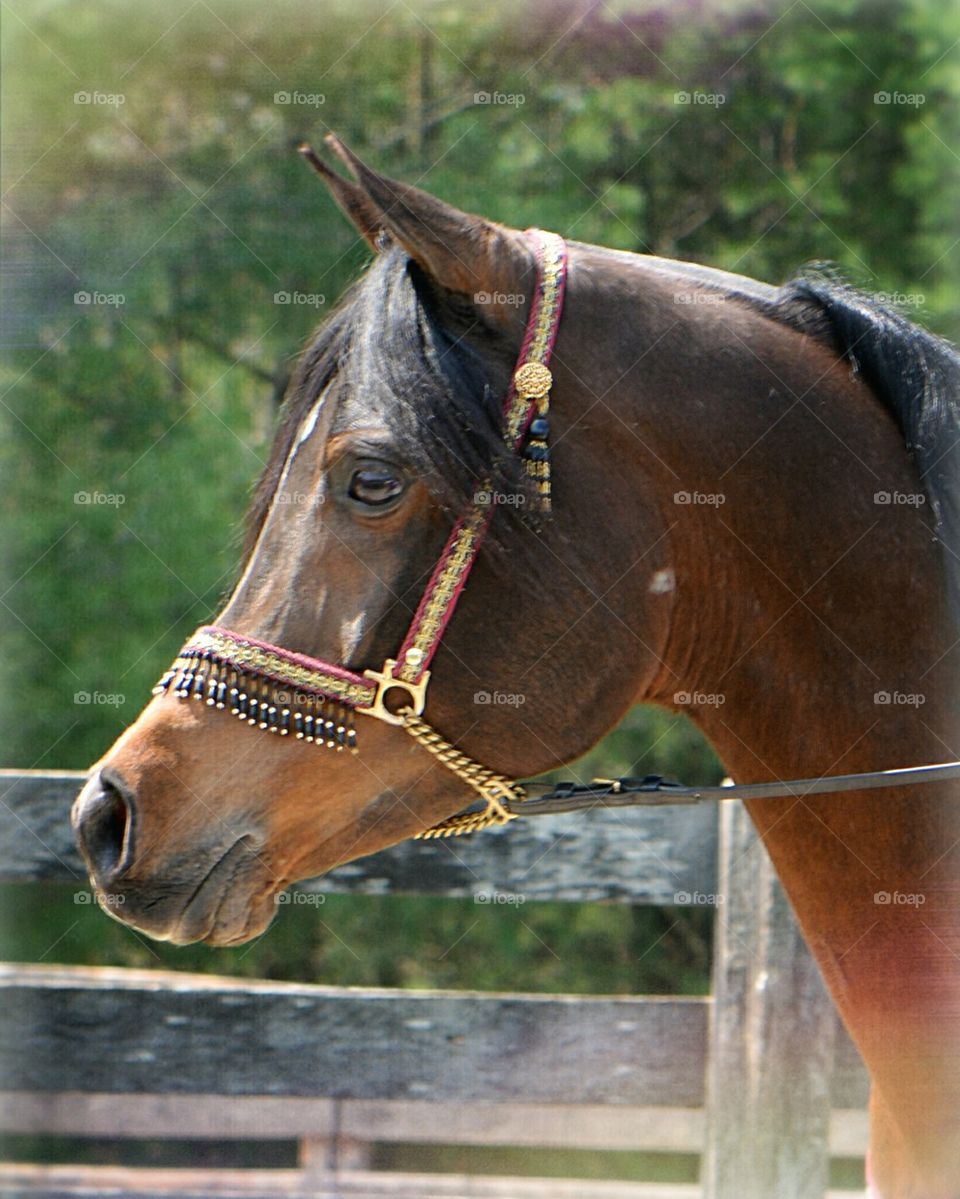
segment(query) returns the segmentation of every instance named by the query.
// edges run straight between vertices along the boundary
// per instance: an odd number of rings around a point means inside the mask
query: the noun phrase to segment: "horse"
[[[710,268],[526,233],[479,217],[370,169],[333,135],[326,140],[347,174],[305,153],[373,251],[371,265],[302,352],[248,517],[239,579],[218,619],[187,646],[143,712],[92,769],[71,816],[97,894],[123,895],[105,910],[155,939],[237,945],[267,928],[282,888],[409,837],[457,827],[469,784],[487,801],[486,818],[502,820],[513,779],[548,771],[588,750],[638,701],[688,712],[738,782],[904,767],[956,758],[960,521],[960,357],[945,343],[823,270],[805,270],[779,288]],[[939,783],[747,803],[835,1003],[871,1074],[871,1193],[886,1199],[958,1199],[960,1191],[960,813],[952,787]],[[554,303],[540,393],[522,396],[519,437],[505,439],[504,396],[516,396],[515,364],[545,303]],[[442,590],[441,629],[430,644],[429,694],[421,649],[392,654]],[[474,704],[477,691],[524,694],[524,706]],[[543,246],[563,255],[545,282]]]

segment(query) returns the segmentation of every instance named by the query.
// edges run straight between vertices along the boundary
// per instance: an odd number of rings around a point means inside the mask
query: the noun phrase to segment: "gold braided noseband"
[[[515,818],[504,806],[525,799],[524,787],[477,762],[440,735],[423,718],[431,662],[469,576],[496,508],[477,501],[456,521],[395,660],[387,659],[381,669],[359,673],[216,626],[203,626],[189,640],[153,692],[205,702],[263,730],[339,750],[357,750],[353,714],[370,716],[404,728],[419,744],[477,793],[485,809],[459,813],[418,834],[422,839],[465,834]],[[537,283],[521,352],[504,405],[503,424],[507,447],[521,455],[541,512],[550,512],[551,486],[547,417],[552,377],[549,365],[563,306],[567,258],[565,242],[557,235],[537,230],[527,230],[537,261]],[[399,689],[407,695],[400,709],[386,707],[386,695]]]

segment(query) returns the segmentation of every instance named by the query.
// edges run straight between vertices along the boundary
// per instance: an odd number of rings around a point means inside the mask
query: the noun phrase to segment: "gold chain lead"
[[[404,728],[417,742],[470,787],[486,802],[485,811],[458,813],[415,835],[415,839],[431,839],[463,835],[495,825],[503,825],[517,817],[503,806],[507,803],[523,802],[525,792],[520,784],[482,765],[453,745],[410,709],[405,709],[400,712]]]

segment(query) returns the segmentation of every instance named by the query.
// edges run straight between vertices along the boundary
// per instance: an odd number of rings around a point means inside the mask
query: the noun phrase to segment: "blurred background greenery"
[[[803,0],[775,4],[726,0],[422,0],[375,4],[357,0],[170,0],[162,6],[121,0],[12,0],[4,6],[4,332],[2,469],[3,571],[0,654],[8,675],[0,700],[4,765],[84,769],[134,716],[188,632],[215,612],[236,567],[240,514],[267,452],[279,400],[298,348],[369,256],[292,147],[335,128],[371,164],[467,208],[521,227],[536,223],[577,239],[699,261],[777,283],[807,260],[833,260],[855,281],[910,306],[931,329],[955,335],[959,320],[957,210],[960,8],[940,0]],[[708,988],[710,921],[706,912],[549,904],[493,909],[474,928],[471,903],[333,896],[322,910],[289,907],[262,941],[235,951],[153,946],[72,900],[62,888],[7,888],[1,953],[13,959],[155,965],[342,983],[588,991],[702,991]],[[584,774],[659,771],[697,782],[717,779],[720,766],[690,723],[672,713],[639,708],[581,765]],[[278,292],[314,299],[279,303]]]

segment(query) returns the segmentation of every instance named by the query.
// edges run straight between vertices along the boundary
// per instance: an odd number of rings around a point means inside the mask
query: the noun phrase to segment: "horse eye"
[[[405,482],[395,469],[384,463],[371,463],[356,469],[351,478],[348,494],[351,499],[370,507],[386,507],[399,497],[405,489]]]

